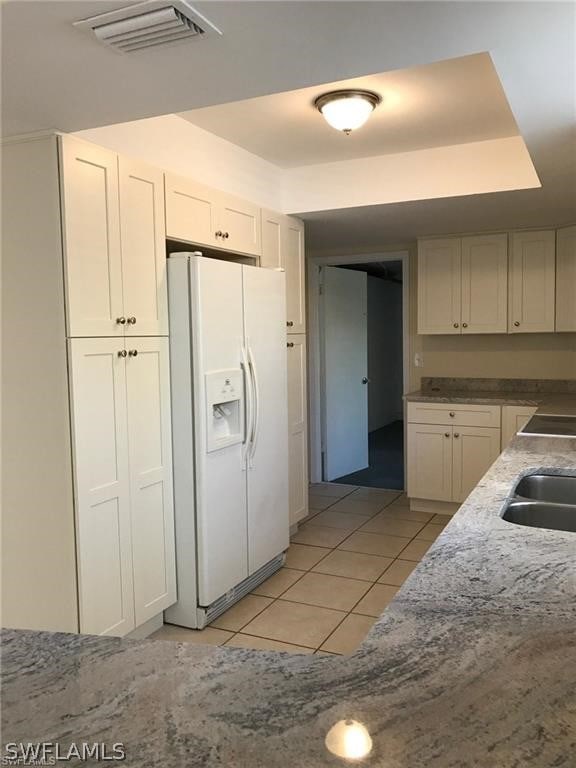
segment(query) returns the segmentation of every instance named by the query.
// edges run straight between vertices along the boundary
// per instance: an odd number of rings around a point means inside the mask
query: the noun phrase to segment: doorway
[[[408,340],[407,336],[408,298],[407,253],[338,258],[337,264],[312,264],[310,278],[317,277],[317,301],[311,301],[311,314],[310,388],[312,480],[349,485],[404,490],[404,449],[403,396],[407,382]],[[318,464],[314,467],[315,452]]]

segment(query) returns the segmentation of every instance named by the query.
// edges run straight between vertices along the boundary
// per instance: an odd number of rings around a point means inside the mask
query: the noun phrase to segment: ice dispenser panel
[[[206,374],[207,422],[207,453],[242,442],[243,424],[243,381],[241,369],[229,369],[210,372]]]

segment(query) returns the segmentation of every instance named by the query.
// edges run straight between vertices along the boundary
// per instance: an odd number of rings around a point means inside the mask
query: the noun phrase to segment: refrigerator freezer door
[[[253,382],[254,410],[252,437],[248,450],[248,566],[251,574],[289,546],[287,380],[285,313],[285,273],[247,266],[243,266],[245,344]]]
[[[240,441],[219,450],[208,452],[206,373],[239,368],[242,358],[243,326],[242,283],[242,265],[201,257],[192,257],[190,261],[191,281],[191,306],[192,316],[196,461],[196,492],[197,510],[196,517],[198,564],[198,604],[206,607],[248,576],[246,509],[246,476],[243,470],[242,445]]]

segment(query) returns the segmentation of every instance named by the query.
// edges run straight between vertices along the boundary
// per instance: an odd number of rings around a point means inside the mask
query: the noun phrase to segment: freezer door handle
[[[257,371],[253,354],[248,343],[248,357],[249,367],[251,374],[254,395],[253,406],[253,424],[251,437],[250,441],[249,456],[250,467],[252,468],[252,461],[256,452],[260,423],[260,396]]]
[[[241,368],[243,373],[244,389],[244,431],[243,444],[245,447],[245,459],[248,455],[250,446],[250,442],[253,431],[254,408],[252,379],[250,371],[250,367],[245,348],[242,344],[242,357]]]

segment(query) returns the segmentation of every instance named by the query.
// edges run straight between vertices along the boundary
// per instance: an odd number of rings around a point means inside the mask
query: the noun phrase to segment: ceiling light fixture
[[[332,127],[348,135],[354,130],[362,126],[368,119],[375,108],[382,100],[381,96],[371,91],[363,90],[342,90],[325,93],[315,100],[314,105]]]

